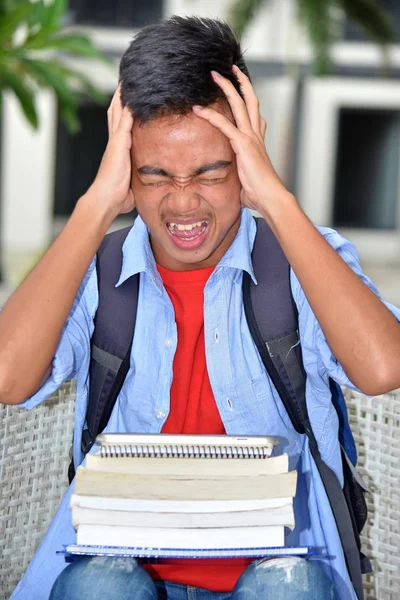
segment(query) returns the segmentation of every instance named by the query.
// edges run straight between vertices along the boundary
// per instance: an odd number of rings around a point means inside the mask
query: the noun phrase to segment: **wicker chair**
[[[0,469],[2,488],[0,504],[0,600],[7,600],[24,571],[52,517],[65,490],[67,480],[68,452],[72,436],[73,411],[75,390],[72,383],[67,383],[41,406],[30,412],[11,407],[0,407],[1,427],[1,446]],[[372,493],[369,498],[369,519],[363,535],[363,543],[374,564],[374,574],[367,577],[365,582],[366,600],[398,600],[400,596],[400,496],[398,487],[400,468],[400,391],[369,400],[360,394],[345,390],[350,416],[350,420],[359,451],[359,467]]]

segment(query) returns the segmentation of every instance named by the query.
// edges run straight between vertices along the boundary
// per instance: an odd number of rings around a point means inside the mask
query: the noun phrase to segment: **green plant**
[[[58,101],[60,115],[70,131],[75,133],[79,128],[77,110],[80,94],[84,93],[99,103],[105,103],[105,97],[90,81],[86,75],[71,68],[62,59],[62,55],[71,55],[109,62],[85,35],[65,31],[63,25],[66,9],[66,0],[0,0],[0,102],[6,89],[10,90],[15,94],[28,121],[34,128],[38,128],[38,115],[35,103],[35,95],[38,88],[47,87],[54,91]]]
[[[332,65],[330,54],[332,44],[337,37],[338,27],[337,15],[340,13],[359,26],[366,34],[370,38],[380,45],[385,55],[387,45],[393,42],[395,37],[391,19],[379,4],[379,0],[295,0],[298,8],[298,16],[308,33],[314,51],[313,72],[318,75],[324,75],[330,72]],[[240,37],[259,9],[259,8],[269,0],[235,0],[231,8],[229,19],[236,32]]]

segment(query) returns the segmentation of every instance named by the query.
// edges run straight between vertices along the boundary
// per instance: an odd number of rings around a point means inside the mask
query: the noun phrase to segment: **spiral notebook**
[[[97,436],[96,443],[99,447],[99,455],[106,457],[144,457],[167,458],[266,458],[270,456],[274,447],[278,443],[277,439],[272,437],[254,436],[206,435],[199,434],[195,435],[153,434],[116,434],[101,434]]]
[[[131,557],[141,559],[146,559],[146,562],[155,563],[160,559],[167,558],[188,559],[197,558],[203,558],[208,559],[213,558],[258,558],[292,556],[301,556],[305,558],[314,558],[326,556],[326,552],[319,548],[303,546],[283,547],[268,547],[225,549],[198,549],[194,554],[193,550],[183,549],[132,547],[100,546],[71,544],[63,547],[63,550],[58,552],[65,554],[65,561],[70,562],[81,555],[95,556],[118,557]]]

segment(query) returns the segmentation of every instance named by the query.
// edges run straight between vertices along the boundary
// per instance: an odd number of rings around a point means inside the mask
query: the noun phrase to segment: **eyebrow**
[[[193,174],[195,176],[211,171],[226,168],[232,165],[232,161],[217,161],[212,163],[208,163],[198,168]],[[139,174],[144,175],[150,175],[168,177],[173,177],[173,175],[165,171],[164,169],[147,165],[145,165],[137,169]]]

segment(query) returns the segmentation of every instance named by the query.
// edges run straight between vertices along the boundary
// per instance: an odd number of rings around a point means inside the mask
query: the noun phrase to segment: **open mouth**
[[[207,235],[210,221],[208,220],[203,220],[188,224],[176,223],[172,221],[167,221],[167,229],[171,236],[172,240],[177,247],[184,249],[191,249],[200,246],[204,241]]]

